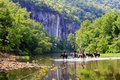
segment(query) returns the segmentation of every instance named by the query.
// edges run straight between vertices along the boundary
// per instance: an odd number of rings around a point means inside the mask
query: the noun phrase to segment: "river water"
[[[65,60],[59,59],[59,57],[53,57],[53,55],[49,56],[43,56],[37,57],[32,61],[35,63],[42,64],[40,65],[44,65],[47,67],[43,67],[46,69],[40,69],[36,68],[32,69],[21,69],[12,71],[5,73],[0,73],[0,79],[3,80],[120,80],[120,59],[117,59],[115,60],[111,58],[110,59],[100,60],[99,62],[98,58],[94,60],[91,60],[91,58],[86,59],[81,61],[80,61],[76,59],[78,61],[72,60],[74,61],[68,61],[71,59]],[[88,60],[89,59],[89,61],[85,61]]]

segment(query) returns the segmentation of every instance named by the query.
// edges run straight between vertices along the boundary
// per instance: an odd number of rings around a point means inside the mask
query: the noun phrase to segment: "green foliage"
[[[71,33],[68,35],[68,41],[70,49],[71,50],[75,50],[75,35]]]
[[[79,50],[85,48],[87,52],[89,50],[90,50],[94,52],[96,49],[102,53],[109,52],[119,53],[120,51],[120,35],[119,37],[120,33],[120,20],[119,22],[120,15],[119,13],[115,13],[109,12],[111,13],[106,13],[105,15],[100,18],[97,19],[91,23],[88,20],[83,22],[81,25],[81,28],[75,33],[77,33],[76,36],[76,43]]]
[[[4,72],[0,72],[0,80],[7,80],[8,79],[6,73]]]
[[[105,12],[110,11],[120,11],[118,7],[115,6],[120,6],[119,1],[120,0],[110,0],[112,1],[107,0],[103,1],[105,0],[13,0],[11,1],[18,2],[21,4],[23,4],[30,9],[27,10],[29,10],[32,8],[29,6],[33,6],[31,7],[36,11],[48,12],[52,12],[57,13],[63,16],[64,18],[69,20],[70,21],[74,21],[81,22],[83,20],[90,19],[88,20],[93,20],[97,18],[98,17],[102,16]]]
[[[113,52],[118,53],[120,52],[120,33],[119,36],[117,38],[113,39],[112,43],[113,44],[109,46],[110,50],[109,48],[109,52]]]
[[[29,62],[30,61],[30,57],[28,56],[20,56],[17,60],[17,61],[24,62]]]
[[[52,44],[50,43],[50,39],[46,33],[44,32],[41,24],[34,21],[29,18],[29,14],[26,10],[25,8],[21,8],[12,2],[8,0],[0,0],[0,50],[9,51],[7,52],[11,51],[15,51],[23,55],[27,55],[31,53],[33,53],[30,55],[32,55],[48,52],[51,48]]]
[[[106,53],[104,54],[99,55],[102,57],[120,57],[120,53]]]

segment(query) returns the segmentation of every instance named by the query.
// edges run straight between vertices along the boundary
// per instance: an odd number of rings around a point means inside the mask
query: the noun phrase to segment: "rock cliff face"
[[[55,11],[51,11],[48,7],[48,10],[47,8],[43,8],[46,10],[40,11],[42,10],[38,10],[34,8],[34,4],[33,6],[26,4],[23,3],[19,5],[22,5],[20,6],[27,8],[27,10],[31,12],[31,13],[30,17],[35,20],[43,24],[44,28],[45,31],[51,36],[59,38],[61,40],[65,39],[68,35],[68,34],[72,33],[76,33],[75,32],[80,26],[80,24],[74,21],[71,21],[67,19],[64,19],[64,17],[56,12]]]
[[[55,13],[43,12],[37,12],[33,11],[35,12],[32,11],[31,18],[35,19],[37,21],[41,22],[44,26],[45,31],[51,36],[57,37],[62,40],[63,39],[67,37],[69,33],[73,33],[79,28],[79,24],[73,21],[69,21],[64,19],[63,17],[56,13],[54,14]]]

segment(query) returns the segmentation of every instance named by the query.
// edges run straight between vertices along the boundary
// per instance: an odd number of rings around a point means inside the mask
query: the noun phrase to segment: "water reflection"
[[[60,70],[59,70],[59,73],[61,71],[61,75],[60,76],[62,76],[62,79],[66,80],[65,79],[69,79],[70,75],[68,70],[68,65],[67,62],[62,62],[62,64],[60,65]],[[61,77],[60,77],[61,78]],[[61,79],[60,80],[61,80]]]
[[[96,61],[84,62],[86,61],[80,62],[67,62],[66,60],[61,62],[57,62],[53,61],[48,58],[45,58],[47,59],[42,60],[38,60],[39,63],[42,63],[43,60],[43,62],[45,64],[46,64],[52,67],[48,68],[45,69],[47,70],[43,69],[25,69],[12,71],[8,73],[0,73],[0,80],[120,80],[120,60],[110,60],[100,61]],[[1,77],[2,76],[4,77]]]
[[[54,76],[56,75],[52,76],[50,74],[48,75],[52,77],[50,79],[48,76],[48,80],[51,80],[53,78],[56,80],[119,80],[120,78],[120,68],[119,70],[120,65],[119,62],[120,60],[112,60],[114,61],[110,60],[111,61],[107,60],[109,61],[99,61],[83,62],[85,61],[81,62],[58,62],[60,63],[56,62],[58,63],[54,64],[58,66],[58,70],[54,71],[54,73],[58,75]]]

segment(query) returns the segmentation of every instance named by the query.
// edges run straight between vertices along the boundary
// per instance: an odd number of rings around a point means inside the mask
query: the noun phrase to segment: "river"
[[[41,56],[37,57],[32,61],[35,63],[41,64],[46,66],[42,69],[34,68],[30,69],[32,68],[13,70],[15,71],[11,71],[4,73],[0,73],[0,79],[3,80],[120,80],[120,59],[114,60],[111,59],[107,60],[98,60],[84,61],[86,60],[80,61],[70,61],[65,60],[59,61],[59,56],[49,55],[51,56]],[[58,61],[54,60],[57,59],[58,59]]]

